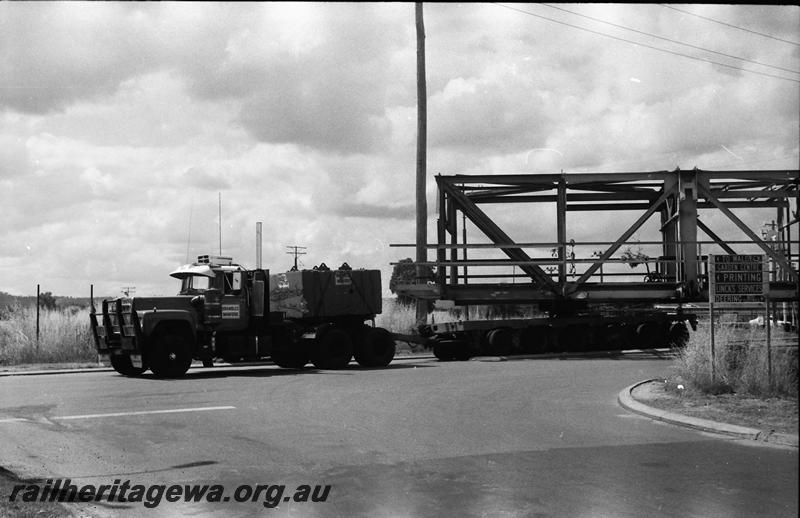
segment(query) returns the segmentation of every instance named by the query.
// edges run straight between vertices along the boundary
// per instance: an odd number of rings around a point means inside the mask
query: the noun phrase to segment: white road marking
[[[72,415],[62,416],[57,416],[49,417],[50,420],[69,420],[86,419],[110,417],[119,417],[157,414],[180,413],[204,411],[223,410],[235,409],[235,406],[216,406],[214,407],[203,407],[187,408],[141,411],[122,412],[95,414]],[[26,418],[10,418],[8,419],[0,419],[0,423],[15,422],[28,422],[33,420]]]

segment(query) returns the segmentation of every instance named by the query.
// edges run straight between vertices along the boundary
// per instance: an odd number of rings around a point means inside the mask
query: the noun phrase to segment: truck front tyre
[[[188,370],[191,364],[192,358],[190,346],[190,341],[185,334],[174,331],[167,331],[157,334],[154,338],[150,351],[149,357],[150,361],[150,368],[155,376],[161,378],[175,378],[183,376]]]
[[[385,367],[389,365],[393,359],[396,351],[396,345],[391,334],[386,329],[380,328],[369,328],[365,330],[362,339],[356,348],[355,353],[355,359],[362,367]]]
[[[147,370],[147,366],[143,364],[142,367],[134,367],[131,360],[130,356],[126,355],[112,355],[110,358],[111,365],[116,372],[125,376],[139,376]]]
[[[341,329],[333,327],[326,327],[319,332],[315,342],[312,357],[312,361],[315,367],[319,369],[343,369],[348,365],[353,355],[353,343],[348,333]]]

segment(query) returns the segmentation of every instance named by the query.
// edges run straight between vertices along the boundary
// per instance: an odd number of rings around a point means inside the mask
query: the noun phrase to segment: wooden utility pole
[[[416,189],[416,248],[417,278],[422,279],[425,275],[426,268],[418,264],[427,261],[427,212],[426,189],[426,168],[427,112],[425,54],[425,36],[423,16],[423,4],[419,1],[415,6],[415,11],[417,46],[417,97],[418,105],[417,138]],[[416,318],[418,325],[427,322],[427,301],[417,299]]]

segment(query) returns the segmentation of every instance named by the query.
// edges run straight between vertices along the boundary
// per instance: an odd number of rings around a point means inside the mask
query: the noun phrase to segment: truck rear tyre
[[[155,376],[161,378],[173,378],[182,377],[188,370],[191,364],[192,358],[189,338],[183,333],[170,330],[157,334],[154,339],[149,353],[150,362],[150,368]]]
[[[315,341],[312,357],[312,361],[315,367],[319,369],[343,369],[348,365],[353,356],[353,343],[348,333],[341,329],[334,327],[329,327],[325,326],[319,333]]]
[[[147,367],[143,362],[142,367],[134,367],[131,360],[130,356],[126,355],[112,355],[110,358],[110,362],[115,371],[126,376],[139,376],[147,370]]]
[[[393,359],[396,351],[396,345],[391,334],[386,329],[380,328],[367,328],[363,334],[363,338],[355,349],[355,358],[359,365],[366,367],[385,367],[389,365]]]
[[[276,351],[272,352],[271,357],[272,361],[281,368],[294,369],[302,369],[309,361],[309,356],[307,351],[299,350],[291,350],[287,351]]]

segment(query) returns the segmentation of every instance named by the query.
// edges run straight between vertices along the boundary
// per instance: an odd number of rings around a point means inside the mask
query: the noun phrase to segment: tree
[[[48,309],[56,309],[56,300],[52,292],[48,291],[47,292],[41,293],[39,297],[39,304],[41,308]]]
[[[397,294],[398,302],[407,305],[413,305],[417,301],[412,297],[397,293],[398,284],[413,284],[418,282],[418,267],[423,273],[423,279],[430,279],[434,278],[434,270],[429,266],[416,267],[411,258],[407,258],[401,260],[394,266],[389,286],[390,290],[393,294]],[[431,309],[433,303],[429,303],[428,313]]]

